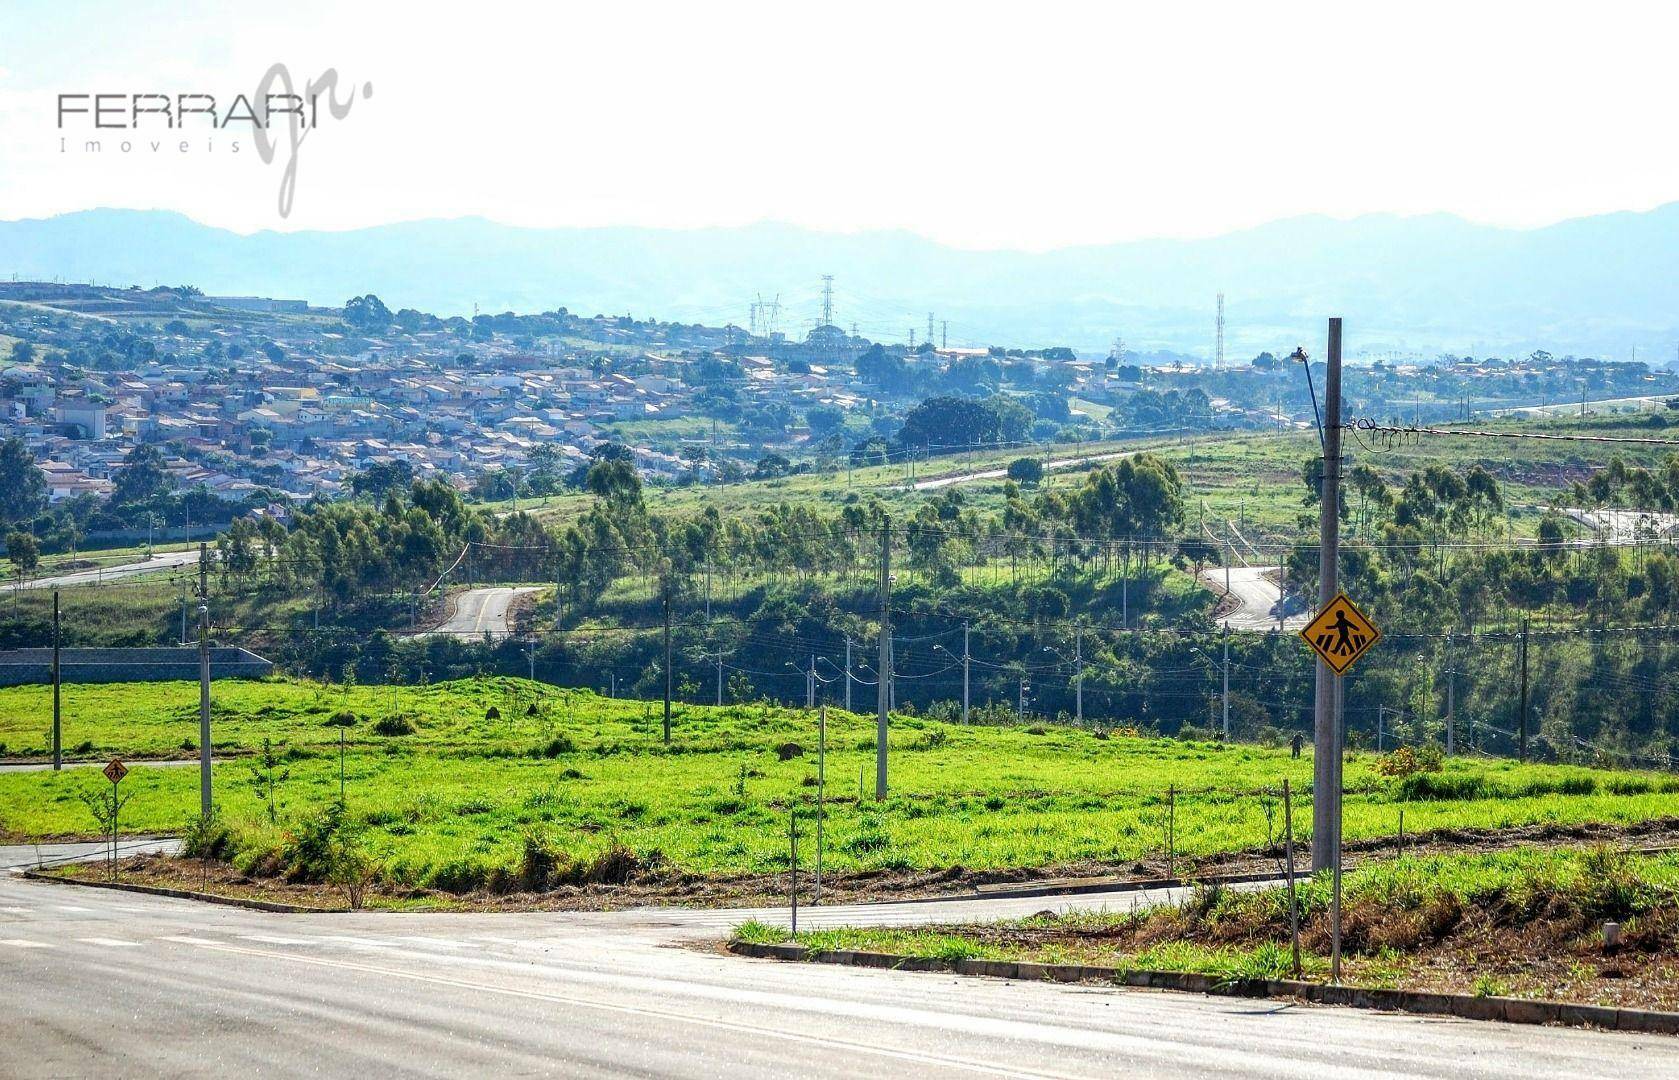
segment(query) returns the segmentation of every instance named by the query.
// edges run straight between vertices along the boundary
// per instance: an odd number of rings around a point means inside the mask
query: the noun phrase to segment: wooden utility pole
[[[1525,763],[1528,755],[1529,670],[1528,657],[1528,621],[1524,618],[1522,625],[1519,648],[1520,658],[1520,696],[1517,728],[1519,744],[1519,759]]]
[[[663,618],[663,667],[664,681],[663,724],[663,742],[669,744],[671,737],[672,672],[671,667],[672,650],[671,643],[671,600],[668,578],[663,584],[662,596]]]
[[[52,682],[52,737],[53,771],[62,770],[61,688],[61,673],[60,656],[61,642],[60,593],[56,588],[53,592]]]
[[[199,729],[201,816],[208,819],[213,808],[210,676],[208,589],[208,570],[209,560],[207,543],[201,541],[199,556],[199,629],[198,642],[200,677],[200,704]]]
[[[969,722],[970,714],[970,665],[971,659],[969,643],[970,639],[970,624],[965,621],[963,629],[964,637],[964,650],[962,658],[963,668],[963,708],[962,717],[964,725]]]
[[[888,791],[888,740],[891,685],[890,554],[891,524],[887,516],[881,526],[881,537],[879,593],[878,689],[878,700],[875,797],[877,801],[886,799]]]
[[[1312,867],[1315,872],[1337,866],[1341,832],[1342,750],[1339,679],[1321,657],[1316,660],[1314,716],[1314,750]],[[1341,356],[1342,320],[1338,317],[1329,319],[1324,408],[1321,433],[1323,453],[1320,494],[1320,534],[1319,607],[1326,605],[1337,595],[1339,486],[1341,465]]]

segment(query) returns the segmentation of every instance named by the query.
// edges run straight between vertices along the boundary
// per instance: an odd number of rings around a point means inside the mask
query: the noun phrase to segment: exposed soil
[[[525,892],[457,894],[435,889],[371,888],[367,898],[369,907],[409,906],[481,911],[550,910],[602,910],[651,905],[727,907],[774,906],[787,903],[787,874],[703,875],[659,863],[626,867],[614,883],[561,885],[539,893]],[[826,903],[861,903],[971,894],[1019,886],[1067,887],[1100,883],[1154,882],[1169,876],[1163,857],[1119,864],[1089,861],[1042,868],[975,870],[960,867],[909,871],[826,871],[821,885]],[[1611,845],[1643,851],[1679,847],[1679,817],[1621,825],[1540,825],[1509,829],[1446,829],[1406,838],[1405,854],[1422,855],[1504,850],[1534,846]],[[328,908],[344,906],[343,890],[331,885],[289,883],[278,877],[252,877],[227,864],[146,854],[119,861],[119,881]],[[1283,873],[1283,851],[1279,848],[1176,861],[1171,868],[1176,878],[1199,879],[1231,874]],[[1397,843],[1390,838],[1347,843],[1348,867],[1363,859],[1398,855]],[[102,877],[107,873],[104,863],[85,863],[62,868],[67,876]],[[800,871],[801,898],[809,900],[814,881],[809,866]],[[1296,851],[1297,869],[1305,873],[1310,854],[1302,847]]]

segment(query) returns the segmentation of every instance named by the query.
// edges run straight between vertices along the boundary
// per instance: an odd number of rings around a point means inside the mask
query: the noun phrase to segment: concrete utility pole
[[[1076,721],[1081,728],[1084,722],[1083,691],[1084,666],[1082,652],[1082,625],[1076,629],[1075,640],[1075,655],[1076,673],[1075,677]]]
[[[1339,680],[1327,663],[1318,657],[1315,672],[1312,864],[1314,872],[1332,868],[1339,860],[1341,830],[1342,750]],[[1329,319],[1322,443],[1323,456],[1320,495],[1320,533],[1319,608],[1327,604],[1337,594],[1339,485],[1341,462],[1341,318]]]
[[[970,712],[970,663],[971,659],[969,643],[970,635],[970,625],[965,620],[963,629],[964,637],[964,650],[962,658],[963,668],[963,709],[962,716],[964,725],[969,722]]]
[[[199,565],[199,629],[198,642],[200,677],[200,707],[199,728],[201,816],[208,818],[213,811],[211,722],[208,588],[208,558],[207,543],[201,541]]]
[[[662,592],[663,608],[663,663],[664,673],[663,736],[663,742],[669,744],[671,736],[672,667],[671,629],[671,602],[669,584],[668,580],[664,583]]]
[[[1230,721],[1229,677],[1229,627],[1227,622],[1223,629],[1222,636],[1223,651],[1222,656],[1222,736],[1224,741],[1228,742],[1231,736]]]
[[[1447,685],[1445,734],[1446,738],[1445,752],[1449,756],[1455,754],[1455,661],[1452,650],[1453,636],[1448,632],[1446,649],[1448,666],[1446,672]]]
[[[1519,739],[1519,759],[1524,762],[1527,760],[1528,740],[1529,683],[1528,668],[1528,621],[1524,618],[1522,625],[1519,648],[1520,654],[1520,698],[1517,730]]]
[[[881,540],[879,593],[880,597],[879,626],[877,747],[876,752],[876,796],[877,801],[886,799],[888,788],[888,759],[887,744],[888,736],[891,674],[890,567],[890,545],[891,529],[890,518],[886,517],[882,523]]]
[[[53,693],[52,746],[54,772],[62,769],[61,690],[61,677],[60,654],[61,642],[60,597],[59,591],[55,589],[53,593],[52,689]]]
[[[716,657],[716,704],[720,707],[723,702],[723,689],[724,685],[723,672],[723,653],[720,647]]]
[[[816,659],[814,653],[810,658],[809,667],[806,674],[807,694],[807,709],[815,708],[816,671],[815,667]]]
[[[848,713],[852,711],[852,687],[853,681],[852,642],[848,634],[845,638],[845,676],[844,695],[845,709]]]

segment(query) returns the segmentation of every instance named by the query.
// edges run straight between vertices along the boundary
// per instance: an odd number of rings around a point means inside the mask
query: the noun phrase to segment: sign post
[[[1340,681],[1355,662],[1381,640],[1380,629],[1342,592],[1337,592],[1300,632],[1300,636],[1313,650],[1334,681],[1333,692],[1338,703],[1342,689]],[[1329,853],[1332,873],[1332,939],[1331,978],[1338,984],[1340,980],[1342,863],[1340,837],[1340,792],[1338,782],[1333,790],[1314,790],[1314,820],[1324,800],[1333,800],[1332,824],[1334,840]],[[1345,739],[1338,722],[1333,750],[1336,766],[1332,772],[1340,776],[1339,761]]]
[[[112,785],[111,796],[111,834],[109,868],[110,875],[114,877],[117,854],[118,814],[120,803],[118,786],[129,770],[119,758],[113,758],[102,770],[103,774]]]

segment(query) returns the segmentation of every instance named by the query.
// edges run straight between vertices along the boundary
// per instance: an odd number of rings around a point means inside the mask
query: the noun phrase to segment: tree
[[[377,296],[370,293],[364,296],[355,297],[346,302],[343,316],[345,323],[359,330],[370,331],[383,330],[391,325],[393,317],[389,309]]]
[[[33,457],[22,439],[14,436],[0,442],[0,523],[13,524],[31,520],[47,503],[47,485],[45,475],[35,464]]]
[[[836,406],[830,405],[816,405],[807,410],[805,418],[813,436],[819,439],[836,431],[844,424],[845,412]]]
[[[753,474],[753,479],[771,479],[786,476],[792,471],[793,466],[791,461],[783,455],[774,452],[770,452],[761,457],[756,464]]]
[[[1038,484],[1041,480],[1044,472],[1043,463],[1036,457],[1022,457],[1011,461],[1007,469],[1007,478],[1018,483],[1027,484]]]
[[[119,506],[143,503],[170,492],[175,486],[174,478],[167,468],[161,451],[154,444],[142,444],[137,446],[125,457],[123,466],[114,471],[112,476],[113,486],[112,503]]]
[[[7,556],[20,577],[34,570],[39,564],[39,546],[33,535],[27,532],[14,530],[6,534],[5,540]]]
[[[28,364],[35,358],[35,346],[29,341],[18,341],[12,346],[11,358],[14,363],[21,364]]]

